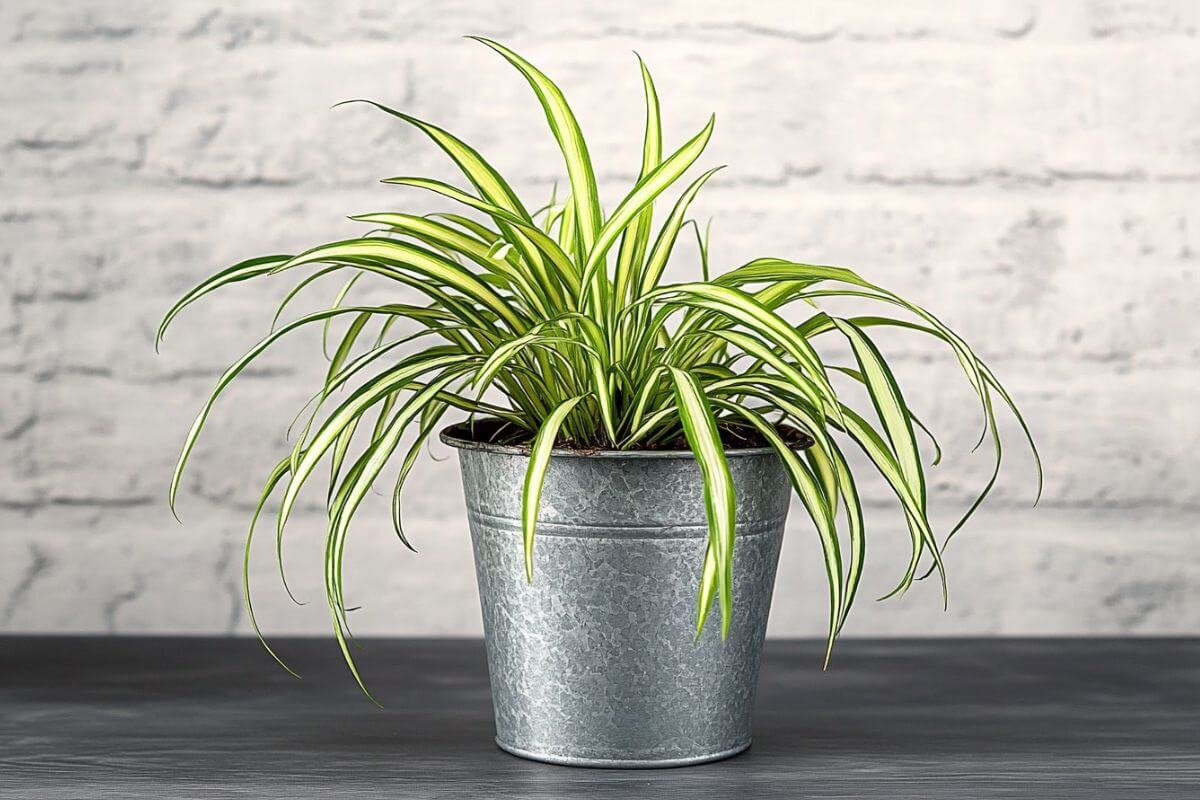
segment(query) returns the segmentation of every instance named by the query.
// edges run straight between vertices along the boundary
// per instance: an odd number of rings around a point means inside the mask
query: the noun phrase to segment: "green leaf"
[[[169,506],[174,514],[176,496],[185,466],[212,408],[220,394],[249,364],[280,338],[291,331],[310,323],[319,322],[337,315],[351,313],[388,314],[387,306],[368,307],[364,306],[355,306],[330,309],[310,314],[286,325],[264,338],[223,373],[195,420],[187,435],[170,484],[169,493]]]
[[[275,661],[287,672],[297,678],[301,677],[287,665],[268,644],[259,626],[252,604],[250,588],[250,560],[254,529],[261,513],[271,495],[278,484],[289,471],[290,458],[284,458],[272,469],[263,488],[251,519],[246,538],[243,555],[243,596],[249,622],[258,640]],[[289,596],[295,601],[283,573],[282,558],[281,553],[277,550],[281,580]]]
[[[818,532],[823,550],[829,591],[829,624],[824,662],[827,667],[837,633],[842,608],[844,587],[843,583],[841,550],[834,521],[834,515],[829,496],[825,492],[821,483],[771,425],[759,415],[743,407],[724,401],[718,401],[720,406],[739,414],[750,422],[770,444],[783,462],[796,493],[808,512]]]
[[[483,282],[460,265],[426,250],[400,242],[382,239],[353,239],[320,246],[294,257],[275,269],[279,271],[311,263],[329,262],[354,263],[359,260],[382,264],[399,270],[410,271],[460,292],[494,313],[517,332],[528,326],[508,303]]]
[[[491,40],[480,37],[470,37],[488,46],[500,54],[522,73],[534,91],[545,112],[550,128],[563,153],[571,186],[572,203],[576,211],[576,221],[584,249],[590,251],[595,243],[601,224],[601,216],[596,181],[585,141],[576,119],[560,89],[538,69],[510,49]]]
[[[705,228],[702,236],[699,225],[694,220],[692,223],[697,241],[697,245],[701,261],[701,269],[703,280],[708,283],[711,278],[710,274],[709,255],[709,246],[712,222],[711,217],[705,226]]]
[[[326,379],[326,384],[337,374],[345,363],[362,331],[374,316],[373,312],[361,312],[353,319],[337,348],[331,357]],[[333,318],[325,319],[326,329]]]
[[[350,277],[343,285],[336,296],[331,307],[336,308],[340,306],[349,292],[361,277],[365,273],[357,272]],[[331,359],[328,349],[328,339],[331,322],[328,318],[322,326],[322,351],[327,361]]]
[[[936,466],[940,463],[942,456],[941,446],[932,432],[921,420],[918,416],[909,409],[909,417],[912,424],[924,432],[934,449],[933,457],[930,462],[931,466]],[[864,375],[858,370],[838,365],[828,365],[831,370],[848,376],[862,384],[867,383]]]
[[[163,339],[168,328],[177,315],[185,308],[197,300],[224,286],[271,273],[277,266],[288,261],[293,256],[285,255],[270,255],[251,259],[241,262],[211,276],[189,291],[168,310],[158,329],[155,340],[156,349]]]
[[[903,507],[912,545],[912,552],[908,568],[897,586],[886,597],[905,591],[912,583],[922,553],[928,548],[933,557],[942,581],[943,603],[947,602],[947,589],[945,573],[941,565],[940,549],[934,538],[923,508],[918,499],[913,495],[900,467],[888,446],[867,422],[851,409],[843,406],[841,418],[832,424],[841,426],[862,449],[899,499]]]
[[[835,318],[832,323],[845,335],[850,344],[865,380],[865,385],[899,465],[902,474],[911,491],[923,509],[926,501],[926,486],[909,411],[896,380],[877,348],[862,330],[849,321]]]
[[[816,408],[820,408],[824,399],[817,383],[760,341],[752,336],[732,330],[717,329],[710,332],[712,336],[730,343],[749,355],[764,362],[778,372]],[[817,421],[813,436],[824,437],[824,426]]]
[[[669,294],[682,296],[677,302],[684,305],[713,311],[781,346],[804,368],[826,404],[836,413],[839,405],[835,391],[829,381],[820,357],[804,337],[800,336],[792,326],[752,297],[734,288],[715,284],[688,283],[665,287],[650,293],[643,299],[652,299]]]
[[[637,215],[631,225],[624,232],[618,256],[618,263],[614,282],[615,298],[619,304],[626,302],[636,283],[636,274],[640,271],[649,239],[653,216],[653,206],[649,205]],[[645,97],[646,115],[642,163],[638,181],[644,180],[661,162],[661,120],[660,105],[652,77],[643,60],[638,56]]]
[[[643,295],[653,290],[658,284],[684,221],[689,206],[700,189],[721,167],[717,167],[706,172],[700,176],[687,187],[678,200],[663,225],[648,258],[645,271],[641,277],[637,295]]]
[[[352,393],[330,416],[317,431],[294,468],[292,477],[285,490],[278,517],[278,529],[283,530],[302,485],[315,468],[320,458],[333,444],[341,433],[367,410],[391,392],[406,387],[420,375],[470,361],[476,357],[468,355],[436,355],[429,357],[422,353],[410,357],[395,367],[369,381]]]
[[[392,516],[394,529],[399,539],[410,551],[417,552],[409,541],[403,530],[401,507],[401,498],[403,486],[415,463],[421,449],[449,406],[446,401],[429,404],[422,413],[422,420],[420,428],[405,457],[395,480],[392,498]]]
[[[319,270],[307,276],[298,282],[282,299],[277,308],[270,327],[270,331],[274,331],[285,309],[290,303],[304,288],[328,274],[337,270],[337,267],[330,267],[325,269]]]
[[[603,225],[588,253],[588,259],[584,267],[582,281],[586,298],[594,274],[603,268],[605,255],[622,231],[632,222],[634,218],[688,169],[702,153],[712,133],[715,117],[711,117],[705,127],[691,139],[635,185],[633,189],[622,201]]]
[[[568,288],[571,297],[577,297],[580,289],[579,271],[560,245],[534,225],[523,222],[502,209],[472,196],[452,186],[436,180],[411,177],[393,177],[382,181],[388,184],[408,186],[431,191],[488,214],[497,220],[510,225],[537,248],[537,252],[545,256],[556,270],[555,274]],[[515,241],[518,247],[526,247],[520,238]]]
[[[460,377],[461,370],[449,369],[416,392],[402,405],[380,435],[360,457],[330,510],[330,535],[334,541],[335,562],[330,572],[337,575],[336,585],[340,587],[341,561],[345,539],[351,519],[370,488],[397,447],[410,422],[414,420],[431,404],[435,403],[440,392],[453,381]]]
[[[836,474],[836,484],[844,503],[849,531],[849,553],[847,573],[837,628],[839,634],[845,622],[859,587],[865,561],[866,539],[863,513],[856,485],[848,465],[840,450],[834,445],[830,450],[823,451],[832,464]]]
[[[587,395],[581,395],[569,399],[560,404],[548,415],[538,431],[533,443],[522,494],[522,524],[526,578],[531,583],[533,578],[533,547],[540,501],[545,474],[549,466],[550,456],[560,429],[567,416]]]
[[[670,368],[670,374],[673,382],[679,419],[688,442],[699,463],[704,482],[704,498],[710,530],[709,545],[715,558],[717,590],[721,613],[722,638],[727,637],[732,618],[733,588],[733,558],[735,527],[735,492],[715,419],[703,390],[693,375],[675,368]],[[701,616],[697,621],[697,636],[702,631],[705,619]],[[702,584],[701,593],[708,591]]]
[[[419,129],[438,145],[451,158],[484,198],[492,203],[513,213],[528,223],[532,221],[519,198],[499,173],[475,150],[445,130],[425,121],[370,100],[356,99],[337,103],[335,107],[346,104],[365,103],[396,117]]]
[[[981,399],[985,423],[985,432],[991,433],[995,454],[992,473],[986,485],[948,535],[947,540],[965,524],[989,493],[999,473],[1002,449],[990,398],[989,391],[994,391],[999,394],[1021,427],[1033,457],[1037,481],[1037,498],[1042,494],[1043,472],[1040,456],[1027,423],[1005,388],[1000,383],[988,367],[981,361],[959,340],[952,340],[940,328],[887,317],[865,316],[852,318],[853,322],[860,327],[877,326],[893,326],[917,331],[929,335],[950,345],[967,375],[969,381]],[[832,321],[826,318],[814,320],[818,324],[810,326],[814,335],[833,328]],[[902,301],[889,298],[881,298],[888,302],[904,305]],[[914,423],[920,425],[914,416]]]
[[[506,280],[518,283],[526,290],[526,297],[535,293],[524,272],[507,258],[496,259],[491,252],[497,240],[488,242],[426,217],[408,214],[388,213],[376,213],[350,217],[354,220],[386,226],[395,232],[412,237],[429,246],[460,254],[492,273]]]

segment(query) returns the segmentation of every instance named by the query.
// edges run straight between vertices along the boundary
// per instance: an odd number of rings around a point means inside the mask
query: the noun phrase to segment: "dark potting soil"
[[[495,444],[507,446],[528,447],[533,443],[529,433],[501,420],[493,418],[479,418],[455,427],[454,434],[484,444]],[[728,423],[719,423],[718,430],[723,446],[729,450],[769,447],[769,442],[753,427]],[[674,451],[690,449],[686,438],[681,434],[673,438],[631,448],[628,452],[651,451]],[[776,430],[793,449],[799,450],[811,446],[812,439],[794,427],[777,425]],[[601,452],[607,448],[580,446],[569,441],[558,444],[557,449],[574,451],[583,454]]]

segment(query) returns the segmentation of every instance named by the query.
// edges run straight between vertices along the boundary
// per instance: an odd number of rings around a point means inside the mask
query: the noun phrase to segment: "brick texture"
[[[0,631],[247,632],[240,594],[242,535],[259,480],[284,444],[283,428],[319,379],[315,336],[298,335],[246,376],[222,403],[183,486],[180,527],[166,510],[165,491],[179,441],[218,373],[264,331],[284,284],[236,287],[181,317],[161,356],[153,355],[152,332],[168,303],[205,274],[249,255],[294,250],[358,232],[346,214],[411,207],[425,199],[375,182],[394,173],[451,177],[442,155],[411,131],[364,107],[328,108],[339,100],[365,96],[412,110],[473,142],[531,198],[548,195],[562,168],[536,104],[518,75],[461,34],[493,35],[520,50],[562,83],[588,134],[609,203],[636,173],[642,110],[634,49],[647,59],[660,85],[669,141],[679,143],[716,111],[718,126],[707,162],[728,164],[697,202],[696,215],[714,218],[714,263],[728,265],[762,254],[849,265],[936,310],[979,348],[1027,411],[1049,468],[1042,506],[1030,510],[1029,460],[1013,439],[996,498],[948,550],[952,606],[944,614],[932,585],[885,604],[863,600],[847,634],[1200,634],[1200,471],[1198,261],[1200,246],[1200,6],[1183,0],[810,3],[644,2],[243,3],[7,0],[0,8],[0,522]],[[456,462],[438,447],[411,479],[405,507],[420,555],[402,549],[390,533],[382,500],[364,510],[350,543],[348,586],[358,633],[469,634],[480,629]],[[987,475],[986,456],[968,453],[978,426],[967,390],[946,355],[902,337],[883,341],[950,453],[931,483],[938,520],[951,520]],[[261,621],[274,633],[323,633],[328,627],[318,584],[320,507],[301,508],[286,550],[290,577],[309,606],[293,607],[280,588],[268,545],[252,561]],[[817,635],[825,615],[816,539],[795,513],[773,613],[773,635]],[[866,593],[882,594],[899,575],[905,538],[880,486],[867,487],[874,524]],[[670,267],[678,278],[696,269],[683,257]]]

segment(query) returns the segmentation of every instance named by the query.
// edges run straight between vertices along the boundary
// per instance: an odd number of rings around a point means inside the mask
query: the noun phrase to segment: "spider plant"
[[[906,590],[921,573],[937,572],[945,599],[942,548],[928,520],[926,474],[915,430],[924,429],[871,335],[877,328],[902,328],[948,346],[976,397],[995,463],[990,478],[945,540],[960,529],[994,486],[1002,455],[995,406],[1007,407],[1030,437],[1012,398],[964,340],[926,310],[848,269],[765,257],[710,275],[707,242],[696,227],[701,278],[681,283],[664,283],[664,267],[688,230],[690,204],[717,169],[709,169],[687,183],[661,219],[654,205],[699,159],[713,132],[712,118],[676,150],[664,149],[655,83],[639,57],[646,112],[639,178],[609,212],[602,208],[586,141],[560,88],[528,61],[498,42],[478,39],[509,62],[531,86],[565,160],[569,192],[532,211],[481,153],[438,126],[377,103],[367,102],[424,134],[460,169],[470,188],[421,177],[391,177],[383,183],[424,190],[456,202],[465,213],[378,212],[352,217],[371,229],[360,237],[320,245],[301,253],[252,258],[212,275],[186,294],[165,315],[155,345],[182,309],[222,287],[255,278],[302,272],[300,282],[283,297],[271,332],[224,372],[188,433],[169,488],[172,511],[185,466],[215,402],[230,383],[277,340],[301,327],[349,321],[330,353],[323,383],[297,419],[304,419],[294,445],[269,473],[246,540],[247,565],[255,522],[273,494],[281,490],[275,535],[277,556],[297,498],[322,461],[329,461],[324,584],[335,636],[358,685],[364,685],[351,655],[342,565],[351,518],[389,463],[395,468],[391,517],[403,543],[399,495],[423,443],[450,409],[500,419],[508,441],[527,442],[531,456],[523,489],[523,536],[527,579],[533,580],[533,552],[540,494],[553,447],[634,450],[685,441],[703,472],[709,537],[697,593],[697,636],[717,602],[722,635],[728,633],[734,601],[735,490],[723,450],[727,442],[750,437],[775,449],[818,535],[828,584],[829,615],[825,661],[854,601],[863,571],[866,539],[858,489],[843,449],[848,443],[860,448],[895,496],[910,537],[911,553],[891,596]],[[291,301],[312,281],[335,272],[349,275],[332,305],[278,325]],[[424,295],[428,303],[353,304],[349,296],[360,277],[398,284]],[[842,318],[819,309],[823,301],[839,297],[874,303],[880,313]],[[872,408],[860,413],[838,395],[834,380],[862,386]],[[852,354],[852,363],[830,363],[817,344],[839,338]],[[810,313],[799,325],[785,320],[780,311],[794,303]],[[246,600],[253,629],[262,638],[250,603],[246,568]],[[794,450],[796,429],[812,443]]]

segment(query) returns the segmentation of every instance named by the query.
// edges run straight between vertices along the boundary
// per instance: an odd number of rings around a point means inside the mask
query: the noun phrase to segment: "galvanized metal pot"
[[[737,495],[734,620],[728,638],[722,641],[715,607],[698,642],[694,639],[696,594],[708,535],[699,467],[690,451],[593,452],[555,451],[544,483],[534,557],[534,581],[525,582],[520,524],[521,492],[529,455],[526,448],[478,443],[464,426],[443,430],[442,441],[459,449],[482,608],[498,746],[518,756],[560,764],[603,767],[662,767],[701,763],[735,755],[750,746],[752,709],[790,488],[781,462],[769,448],[727,451]]]

